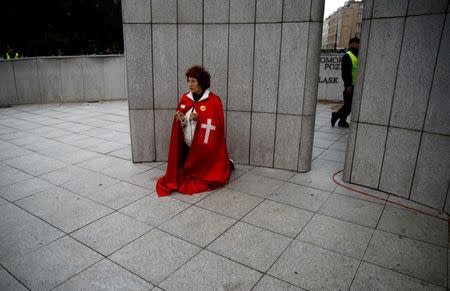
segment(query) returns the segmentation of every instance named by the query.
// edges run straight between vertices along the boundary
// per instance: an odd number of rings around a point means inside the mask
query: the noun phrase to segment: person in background
[[[344,103],[342,107],[336,112],[332,112],[331,122],[331,126],[334,127],[338,119],[338,126],[343,127],[350,127],[346,119],[351,111],[353,93],[357,70],[358,60],[359,38],[354,38],[350,39],[349,44],[349,48],[347,52],[343,55],[342,60],[342,77],[344,84],[344,90],[343,95]]]
[[[16,59],[20,58],[19,54],[11,47],[8,46],[7,49],[6,53],[4,57],[4,59],[8,59],[6,60],[12,59]]]

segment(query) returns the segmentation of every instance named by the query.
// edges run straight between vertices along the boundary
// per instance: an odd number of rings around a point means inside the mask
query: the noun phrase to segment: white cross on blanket
[[[211,124],[212,121],[213,120],[208,118],[206,124],[201,124],[201,128],[205,128],[206,130],[205,136],[204,139],[204,144],[207,144],[209,139],[210,131],[216,129],[216,126],[215,126]]]

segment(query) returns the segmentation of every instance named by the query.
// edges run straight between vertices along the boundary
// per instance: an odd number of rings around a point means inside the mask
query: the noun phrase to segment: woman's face
[[[196,94],[198,94],[202,93],[202,89],[199,84],[197,79],[192,77],[188,77],[187,80],[187,81],[190,91]]]

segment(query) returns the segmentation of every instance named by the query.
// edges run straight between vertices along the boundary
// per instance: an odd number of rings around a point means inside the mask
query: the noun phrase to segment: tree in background
[[[36,56],[69,55],[110,54],[123,54],[123,42],[122,29],[121,6],[120,0],[47,0],[45,1],[4,1],[0,10],[0,21],[2,29],[0,36],[0,47],[2,56],[6,51],[7,47],[12,47],[23,56],[29,57]]]

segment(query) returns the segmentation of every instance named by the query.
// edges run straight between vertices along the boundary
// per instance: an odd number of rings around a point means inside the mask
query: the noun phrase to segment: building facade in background
[[[324,20],[322,39],[322,49],[340,49],[347,48],[349,40],[354,37],[360,37],[362,19],[363,1],[355,1],[352,0],[345,2],[344,6],[340,8]]]

